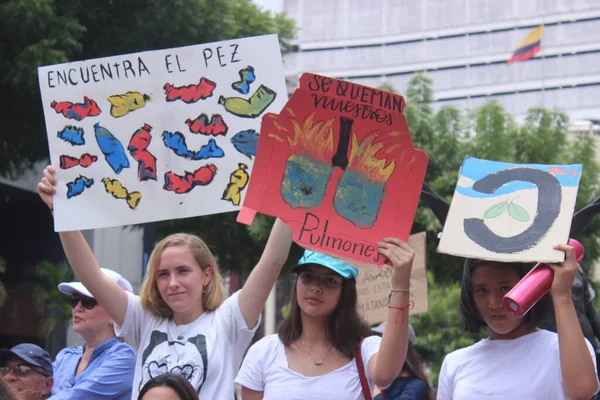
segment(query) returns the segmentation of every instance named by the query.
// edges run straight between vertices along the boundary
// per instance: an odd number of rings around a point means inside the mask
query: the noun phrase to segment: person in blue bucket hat
[[[399,374],[404,363],[408,344],[408,325],[410,276],[414,255],[413,249],[406,243],[398,239],[386,239],[378,244],[380,254],[386,257],[392,269],[390,284],[391,289],[387,324],[383,337],[371,334],[370,328],[358,312],[356,283],[359,271],[350,265],[327,255],[307,250],[292,271],[297,274],[289,314],[280,325],[277,334],[264,337],[250,348],[235,381],[242,386],[242,393],[244,400],[287,398],[292,399],[323,398],[370,399],[375,386],[381,389],[387,388]]]

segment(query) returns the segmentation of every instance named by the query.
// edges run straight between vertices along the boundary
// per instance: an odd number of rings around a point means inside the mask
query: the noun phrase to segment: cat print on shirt
[[[207,358],[206,337],[201,334],[190,338],[186,341],[169,341],[166,333],[155,330],[151,334],[150,340],[148,346],[143,350],[142,357],[142,374],[138,390],[141,390],[150,379],[168,372],[181,375],[186,378],[199,393],[202,386],[206,378]],[[197,363],[201,360],[202,364]]]

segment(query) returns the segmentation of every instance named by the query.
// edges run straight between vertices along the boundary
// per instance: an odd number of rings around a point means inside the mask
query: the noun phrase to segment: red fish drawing
[[[74,103],[67,101],[60,102],[52,101],[50,106],[58,113],[62,113],[62,115],[68,119],[73,119],[77,121],[80,121],[89,116],[95,116],[100,115],[101,111],[96,102],[84,95],[84,99],[83,103]]]
[[[567,171],[561,168],[555,167],[550,167],[552,168],[548,168],[548,172],[549,172],[555,175],[566,175],[577,176],[579,172],[580,171]]]
[[[152,138],[150,132],[152,128],[149,124],[145,124],[142,128],[136,130],[132,136],[128,145],[128,149],[133,158],[138,162],[138,178],[140,181],[153,180],[157,180],[157,172],[156,157],[147,150]]]
[[[212,182],[216,174],[218,168],[213,164],[208,164],[208,165],[201,167],[192,173],[186,171],[184,176],[177,175],[171,171],[164,174],[165,182],[163,189],[174,192],[178,194],[188,193],[195,187],[199,185],[204,186]]]
[[[188,104],[197,102],[198,100],[205,99],[212,96],[213,92],[216,87],[216,83],[202,77],[199,83],[195,85],[191,84],[186,86],[176,87],[169,83],[167,83],[163,86],[166,96],[166,101],[171,102],[178,100],[180,100]]]
[[[195,134],[210,135],[216,136],[220,135],[224,135],[228,132],[228,127],[220,114],[214,114],[210,120],[206,114],[202,114],[194,120],[188,119],[184,122],[188,125],[190,132]]]
[[[97,156],[88,154],[89,153],[85,153],[79,158],[73,157],[66,155],[60,155],[60,169],[68,169],[79,165],[85,168],[90,166],[98,160]]]

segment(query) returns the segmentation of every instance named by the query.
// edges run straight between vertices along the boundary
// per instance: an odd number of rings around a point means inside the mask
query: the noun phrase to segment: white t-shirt
[[[560,362],[558,337],[556,333],[545,330],[539,330],[512,340],[496,340],[484,339],[471,346],[453,352],[446,356],[441,369],[437,394],[437,400],[458,400],[475,399],[498,400],[514,399],[543,400],[562,400],[567,399],[563,389]],[[590,343],[585,340],[595,365],[595,353]]]
[[[264,392],[263,400],[292,400],[327,399],[364,400],[357,366],[355,358],[344,366],[325,375],[314,377],[306,377],[294,371],[289,368],[284,346],[277,335],[269,335],[254,344],[249,350],[237,375],[235,382],[252,390]],[[362,342],[361,351],[365,372],[369,386],[373,391],[374,385],[370,378],[368,367],[368,360],[379,351],[381,340],[380,336],[369,336]]]
[[[140,297],[128,292],[128,306],[124,322],[119,333],[137,352],[132,393],[132,399],[137,399],[139,392],[145,383],[152,378],[167,372],[183,374],[198,391],[201,399],[222,399],[231,400],[234,396],[234,386],[233,381],[241,363],[244,352],[249,345],[260,322],[252,329],[248,328],[241,313],[238,302],[238,293],[233,294],[214,312],[206,312],[189,324],[177,326],[172,319],[160,318],[142,309]]]

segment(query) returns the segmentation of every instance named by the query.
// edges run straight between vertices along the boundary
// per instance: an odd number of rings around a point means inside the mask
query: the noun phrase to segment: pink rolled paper
[[[539,263],[512,288],[503,298],[503,304],[506,309],[518,317],[523,317],[551,288],[554,276],[554,270],[548,265],[543,263]],[[577,262],[580,262],[584,256],[584,247],[580,242],[574,239],[568,239],[567,245],[574,247]]]

